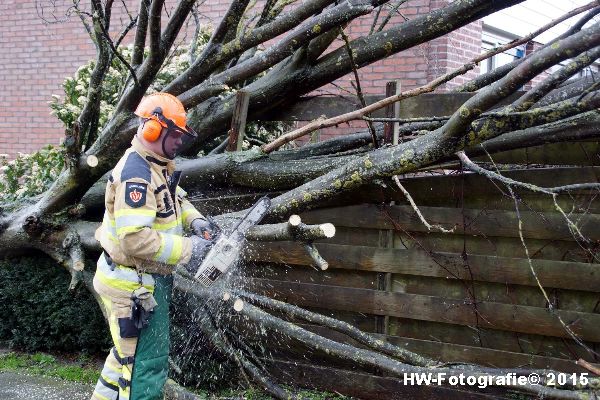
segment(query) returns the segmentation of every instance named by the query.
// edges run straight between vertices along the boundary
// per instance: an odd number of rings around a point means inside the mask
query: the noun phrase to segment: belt
[[[108,264],[111,270],[114,271],[117,266],[117,265],[108,254],[106,251],[103,251],[103,255],[107,264]],[[136,270],[136,268],[134,267],[123,265],[119,265],[122,267],[130,268]]]
[[[106,262],[109,266],[112,271],[114,271],[116,267],[116,265],[110,256],[104,251],[103,254],[104,257]]]
[[[117,265],[108,254],[106,251],[103,251],[103,256],[105,260],[111,271],[115,271]],[[143,278],[141,273],[134,267],[122,265],[118,265],[121,267],[127,268],[131,269],[137,273],[138,279],[140,286],[143,285]]]
[[[126,365],[133,364],[134,362],[134,356],[130,356],[121,358],[118,353],[117,349],[114,346],[112,350],[114,358],[122,365]]]

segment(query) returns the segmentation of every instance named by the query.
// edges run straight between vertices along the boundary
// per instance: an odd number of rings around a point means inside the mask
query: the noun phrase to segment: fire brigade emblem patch
[[[126,204],[134,208],[140,207],[146,205],[147,184],[143,183],[133,182],[126,182],[125,200]]]

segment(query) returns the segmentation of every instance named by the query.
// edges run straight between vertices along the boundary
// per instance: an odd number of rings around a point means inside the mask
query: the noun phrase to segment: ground
[[[2,371],[0,374],[0,400],[84,400],[90,399],[93,389],[93,385],[67,381],[57,378],[41,376],[36,376],[27,374],[8,371]]]

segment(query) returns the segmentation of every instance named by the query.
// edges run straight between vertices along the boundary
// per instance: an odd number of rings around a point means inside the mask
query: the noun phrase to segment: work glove
[[[199,236],[190,236],[192,243],[192,251],[190,259],[187,264],[184,265],[185,269],[191,274],[195,274],[197,271],[207,253],[214,242],[211,240],[207,240]]]
[[[137,329],[142,329],[148,326],[150,317],[154,310],[154,308],[158,305],[152,294],[147,288],[142,286],[134,291],[131,297],[132,303],[131,318],[130,318]]]
[[[213,223],[210,219],[202,217],[194,219],[191,223],[191,228],[194,234],[198,236],[207,240],[213,240],[217,237],[220,230],[217,225]]]

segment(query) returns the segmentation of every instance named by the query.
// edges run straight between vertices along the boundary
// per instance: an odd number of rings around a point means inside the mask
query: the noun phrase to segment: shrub
[[[37,195],[43,193],[58,176],[63,168],[64,162],[64,148],[50,145],[49,145],[34,153],[30,154],[24,154],[20,153],[14,160],[9,161],[6,155],[0,155],[0,203],[12,202]]]
[[[81,351],[92,353],[103,352],[111,346],[109,332],[99,307],[88,291],[81,289],[72,294],[68,291],[71,276],[50,259],[38,257],[39,258],[21,258],[18,262],[0,261],[0,322],[0,339],[8,341],[9,346],[27,351],[54,350],[74,352]]]

